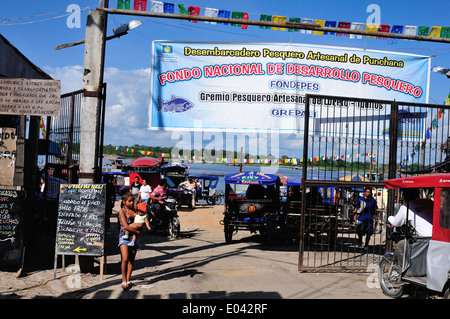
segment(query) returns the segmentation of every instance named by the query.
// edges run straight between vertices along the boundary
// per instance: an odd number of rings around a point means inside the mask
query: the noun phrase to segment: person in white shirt
[[[139,190],[138,197],[138,202],[143,202],[149,204],[150,198],[150,194],[152,191],[152,189],[150,185],[148,185],[145,179],[143,179],[143,183]]]
[[[396,215],[388,217],[388,226],[398,227],[406,223],[406,217],[415,230],[418,236],[425,237],[431,237],[432,235],[433,211],[434,201],[424,198],[419,198],[419,189],[413,188],[404,190],[405,204],[402,205]],[[394,261],[402,267],[406,240],[404,239],[397,243],[394,253]]]
[[[432,233],[433,208],[434,204],[432,200],[424,198],[419,198],[419,190],[415,188],[404,190],[404,194],[406,203],[401,206],[398,212],[395,216],[389,216],[388,221],[392,226],[397,227],[405,224],[407,215],[412,227],[416,230],[418,236],[431,237]]]

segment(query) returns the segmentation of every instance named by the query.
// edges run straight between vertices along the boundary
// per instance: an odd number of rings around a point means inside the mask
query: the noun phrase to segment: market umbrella
[[[367,178],[357,173],[356,173],[352,175],[347,175],[343,177],[339,178],[339,181],[345,181],[362,182],[369,182],[371,181]]]
[[[160,162],[160,160],[156,158],[150,157],[142,157],[140,158],[134,159],[130,162],[130,166],[135,167],[152,167],[158,165]]]

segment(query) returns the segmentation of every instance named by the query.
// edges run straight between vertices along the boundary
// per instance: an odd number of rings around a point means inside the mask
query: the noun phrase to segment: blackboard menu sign
[[[22,260],[23,238],[24,216],[24,211],[23,207],[25,195],[23,191],[0,189],[0,265],[7,267],[9,266],[13,267],[20,266]]]
[[[55,253],[61,255],[81,255],[102,256],[104,249],[105,207],[106,193],[106,184],[61,184],[60,189],[56,238],[56,246]]]

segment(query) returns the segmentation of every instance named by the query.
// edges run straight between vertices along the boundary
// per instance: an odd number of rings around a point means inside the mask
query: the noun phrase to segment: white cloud
[[[72,65],[74,66],[56,67],[58,68],[46,67],[45,66],[44,71],[51,75],[55,80],[60,80],[61,84],[61,92],[62,94],[74,91],[81,89],[82,85],[82,81],[83,67],[78,65]]]

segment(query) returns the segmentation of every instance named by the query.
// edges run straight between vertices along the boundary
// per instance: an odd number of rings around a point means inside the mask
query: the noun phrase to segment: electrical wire
[[[0,26],[9,26],[22,25],[36,23],[43,22],[56,19],[62,18],[70,15],[74,13],[73,11],[69,12],[65,11],[57,11],[59,12],[48,13],[36,15],[17,18],[5,19],[0,20]],[[7,23],[11,21],[12,21],[28,19],[40,17],[57,14],[64,13],[65,14],[54,17],[39,20],[23,22],[15,23]],[[80,8],[80,13],[85,11],[91,8],[97,6],[88,6],[81,9]]]

